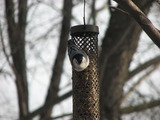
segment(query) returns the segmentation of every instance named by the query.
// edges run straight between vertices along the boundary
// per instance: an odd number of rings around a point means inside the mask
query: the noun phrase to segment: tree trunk
[[[6,10],[5,8],[6,15],[6,19],[8,24],[8,30],[9,42],[11,51],[11,55],[13,60],[14,73],[16,78],[16,84],[18,96],[19,112],[20,119],[22,119],[26,116],[28,115],[28,88],[26,71],[26,67],[25,50],[25,32],[26,24],[27,6],[27,0],[22,0],[24,1],[19,0],[18,3],[18,20],[17,24],[15,21],[14,8],[14,4],[12,0],[6,0],[5,3]]]
[[[130,62],[137,47],[138,42],[139,40],[140,34],[142,30],[138,24],[131,18],[125,14],[120,12],[121,11],[112,11],[111,13],[111,17],[108,29],[103,40],[101,56],[100,57],[100,63],[104,63],[100,65],[101,81],[101,111],[102,119],[115,120],[120,120],[120,114],[119,110],[122,97],[123,93],[123,87],[128,75],[128,70]],[[151,1],[147,0],[143,1],[143,3],[137,0],[134,0],[140,8],[144,10],[145,13],[148,13],[148,9],[151,4]],[[103,70],[101,65],[105,66]],[[122,8],[118,6],[121,10]]]

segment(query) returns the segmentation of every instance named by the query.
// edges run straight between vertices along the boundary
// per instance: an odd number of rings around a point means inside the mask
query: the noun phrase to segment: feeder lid
[[[71,33],[71,35],[75,33],[79,33],[88,32],[92,32],[99,33],[99,29],[98,26],[92,25],[79,25],[71,27],[70,31]]]

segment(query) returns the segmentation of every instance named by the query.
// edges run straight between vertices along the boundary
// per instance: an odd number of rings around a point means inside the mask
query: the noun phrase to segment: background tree
[[[83,1],[75,0],[70,0],[58,1],[54,0],[50,1],[14,0],[6,0],[0,2],[1,10],[0,32],[1,38],[0,66],[1,90],[0,99],[1,108],[0,117],[6,119],[26,119],[26,120],[35,118],[41,120],[66,118],[67,120],[72,118],[71,107],[72,109],[71,98],[72,93],[71,86],[71,66],[66,55],[67,41],[69,38],[69,30],[71,25],[82,24],[82,12]],[[131,1],[129,0],[116,0],[116,2],[109,0],[98,1],[94,0],[88,0],[86,8],[87,10],[86,14],[88,23],[100,26],[99,45],[100,51],[99,60],[100,82],[101,86],[100,90],[101,96],[101,114],[102,120],[139,119],[151,119],[160,120],[159,111],[160,100],[159,96],[160,90],[158,86],[160,84],[158,80],[159,72],[159,66],[160,56],[159,52],[160,42],[160,34],[158,29],[160,29],[159,20],[160,20],[159,15],[160,6],[158,2],[151,0],[143,0],[143,2],[136,0]],[[149,12],[149,17],[154,25],[150,22],[146,16]],[[59,116],[56,115],[64,109],[64,112],[59,113]],[[142,31],[142,27],[147,34],[147,35]],[[158,47],[156,47],[153,43],[154,42]]]

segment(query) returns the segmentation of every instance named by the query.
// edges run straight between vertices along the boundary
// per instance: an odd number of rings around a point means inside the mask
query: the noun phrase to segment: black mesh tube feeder
[[[79,72],[73,69],[72,69],[73,89],[73,119],[76,120],[100,120],[99,105],[99,85],[98,66],[98,38],[99,30],[97,26],[91,25],[77,25],[79,26],[75,26],[71,27],[70,33],[71,35],[71,39],[74,40],[75,45],[84,51],[88,55],[90,62],[87,68],[82,71]]]

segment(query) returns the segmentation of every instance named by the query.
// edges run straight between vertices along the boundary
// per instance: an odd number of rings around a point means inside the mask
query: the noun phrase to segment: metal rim
[[[93,32],[98,34],[99,33],[99,29],[98,26],[92,25],[79,25],[71,27],[70,32],[71,35],[75,33],[79,33],[88,32]]]

